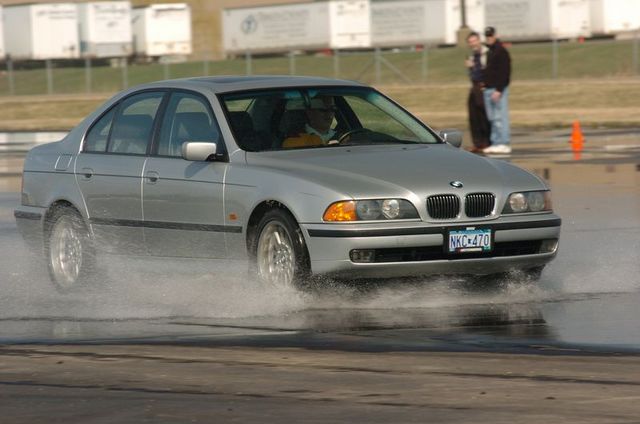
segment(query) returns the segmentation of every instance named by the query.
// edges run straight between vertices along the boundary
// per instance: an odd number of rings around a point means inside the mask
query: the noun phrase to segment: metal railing
[[[110,60],[83,59],[72,61],[54,60],[38,61],[14,61],[8,58],[0,66],[0,95],[96,93],[110,93],[142,83],[165,79],[209,75],[255,75],[259,74],[308,75],[357,80],[373,84],[415,84],[466,81],[467,75],[463,63],[468,50],[454,47],[443,48],[410,46],[401,48],[360,51],[287,52],[287,54],[267,56],[247,52],[229,60],[213,61],[206,55],[183,62],[155,62],[141,63],[128,59]],[[552,42],[508,45],[512,58],[514,78],[522,80],[573,78],[637,77],[640,73],[640,41],[637,32],[634,37],[626,40],[550,41]]]

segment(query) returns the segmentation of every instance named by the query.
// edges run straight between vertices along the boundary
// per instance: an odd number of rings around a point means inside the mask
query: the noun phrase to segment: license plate
[[[457,230],[450,230],[448,240],[448,252],[451,253],[479,252],[484,252],[491,251],[492,247],[491,229],[483,229],[467,228],[469,229]]]

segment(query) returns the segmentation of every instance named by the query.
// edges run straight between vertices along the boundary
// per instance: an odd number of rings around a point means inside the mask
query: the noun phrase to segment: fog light
[[[558,239],[545,239],[547,240],[543,240],[540,246],[540,253],[552,253],[556,251],[558,246]]]
[[[371,263],[375,261],[375,250],[359,250],[358,249],[350,251],[350,258],[352,262],[357,263]]]

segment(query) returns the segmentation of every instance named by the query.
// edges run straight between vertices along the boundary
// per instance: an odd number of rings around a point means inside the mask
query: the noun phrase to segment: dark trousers
[[[469,93],[468,102],[468,109],[469,123],[472,137],[472,141],[475,148],[480,149],[490,146],[490,123],[487,117],[483,97],[482,86],[477,83],[473,83]]]

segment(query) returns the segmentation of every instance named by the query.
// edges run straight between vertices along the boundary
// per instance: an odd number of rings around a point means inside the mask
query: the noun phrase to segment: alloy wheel
[[[295,272],[295,255],[293,245],[287,229],[280,223],[276,221],[272,221],[265,226],[260,234],[257,249],[257,260],[259,277],[263,280],[275,286],[283,288],[292,286]]]
[[[81,272],[83,260],[83,247],[81,235],[71,217],[67,216],[63,216],[54,224],[49,242],[49,250],[51,269],[55,279],[62,289],[69,289],[75,285]]]

